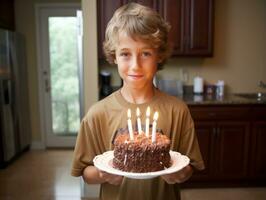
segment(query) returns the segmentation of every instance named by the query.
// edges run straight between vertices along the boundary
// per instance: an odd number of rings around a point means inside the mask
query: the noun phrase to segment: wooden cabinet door
[[[190,0],[186,1],[188,4],[186,7],[188,12],[187,15],[187,19],[185,22],[187,26],[186,27],[186,42],[187,40],[186,50],[185,50],[187,55],[209,56],[212,55],[213,49],[213,0]]]
[[[172,28],[169,34],[169,40],[172,47],[174,56],[211,56],[213,49],[213,0],[161,0],[160,3],[160,12],[166,21],[170,23]]]
[[[212,179],[213,175],[214,164],[212,159],[215,154],[214,150],[215,146],[214,145],[214,135],[216,126],[214,122],[201,122],[197,121],[196,123],[195,121],[195,128],[198,141],[201,153],[204,161],[205,167],[206,168],[202,171],[195,171],[191,179],[192,181],[195,180],[208,180]]]
[[[215,172],[217,179],[231,179],[229,180],[243,179],[247,177],[248,155],[249,133],[249,122],[236,122],[238,121],[230,122],[218,122],[217,126],[216,139],[216,157],[214,161],[216,162]]]
[[[104,58],[103,48],[103,42],[105,38],[105,33],[106,27],[109,21],[112,17],[116,9],[123,5],[124,0],[97,0],[97,15],[98,33],[98,57],[100,58]]]
[[[260,180],[264,179],[265,181],[266,177],[266,121],[258,121],[253,124],[252,133],[252,159],[250,165],[251,165],[252,177]]]
[[[14,0],[1,0],[0,11],[0,28],[6,29],[13,30],[15,29],[14,20]]]
[[[172,50],[172,55],[180,55],[184,53],[185,40],[184,36],[185,32],[185,12],[184,14],[185,8],[185,4],[183,0],[170,0],[164,1],[166,0],[161,0],[160,3],[160,11],[159,11],[162,16],[171,26],[171,28],[169,34],[169,39]]]
[[[2,89],[0,85],[0,106],[1,104],[0,109],[0,169],[5,166],[3,166],[4,164],[4,149],[3,144],[5,143],[1,140],[4,140],[2,139],[3,137],[2,135],[4,131],[3,128],[4,124],[3,126],[3,120],[4,122],[2,115],[2,107],[3,101],[2,103],[3,99],[2,101],[3,98]]]

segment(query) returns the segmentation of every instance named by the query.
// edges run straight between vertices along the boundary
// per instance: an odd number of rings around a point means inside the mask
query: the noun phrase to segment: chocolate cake
[[[114,142],[114,155],[113,164],[114,168],[124,171],[141,173],[146,172],[152,172],[162,170],[166,168],[170,167],[170,160],[171,160],[169,152],[170,150],[170,139],[166,136],[160,133],[156,133],[156,142],[152,143],[151,136],[147,137],[143,134],[139,134],[135,132],[133,141],[130,140],[128,133],[119,134],[116,138]]]

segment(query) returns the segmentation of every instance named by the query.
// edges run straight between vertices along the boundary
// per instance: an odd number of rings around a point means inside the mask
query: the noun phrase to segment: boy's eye
[[[145,57],[151,56],[152,55],[151,52],[144,52],[141,54]]]
[[[120,52],[120,56],[124,57],[128,57],[130,54],[126,52],[122,52],[121,54]]]

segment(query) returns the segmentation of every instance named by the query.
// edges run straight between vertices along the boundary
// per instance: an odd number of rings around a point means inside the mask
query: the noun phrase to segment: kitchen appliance
[[[0,158],[1,162],[10,160],[14,157],[16,150],[16,145],[14,127],[14,118],[12,110],[12,99],[13,101],[11,94],[11,80],[6,77],[1,77],[0,80],[0,127],[1,135],[0,140],[1,144],[0,146],[2,147],[0,151],[1,155],[0,154]]]
[[[113,90],[111,86],[111,73],[107,71],[103,70],[100,73],[100,78],[101,84],[100,82],[101,86],[100,95],[103,97],[105,97],[109,95],[113,92]]]
[[[25,50],[25,42],[24,38],[21,34],[14,32],[0,29],[0,132],[0,168],[4,167],[17,155],[29,147],[31,139],[30,124],[28,93],[27,76],[27,70]]]

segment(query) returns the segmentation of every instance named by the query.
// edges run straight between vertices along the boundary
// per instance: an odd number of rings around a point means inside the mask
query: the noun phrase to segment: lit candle
[[[133,140],[134,138],[133,132],[131,118],[130,120],[131,116],[131,111],[129,108],[127,112],[128,120],[128,127],[130,138],[130,140]]]
[[[153,119],[154,121],[153,120],[152,131],[152,143],[156,142],[156,130],[157,122],[156,122],[158,118],[159,115],[157,111],[154,113]]]
[[[149,137],[149,125],[150,121],[149,123],[150,111],[150,107],[148,107],[146,111],[146,125],[145,129],[146,127],[145,131],[146,137]]]
[[[140,111],[138,107],[137,107],[136,111],[137,119],[138,132],[140,135],[142,131],[141,126],[140,113]]]

